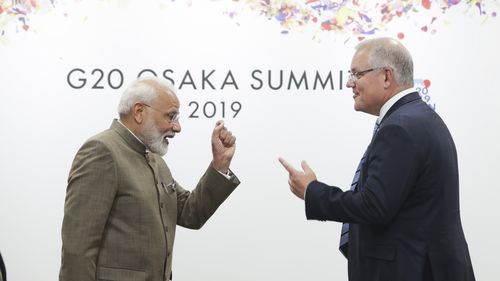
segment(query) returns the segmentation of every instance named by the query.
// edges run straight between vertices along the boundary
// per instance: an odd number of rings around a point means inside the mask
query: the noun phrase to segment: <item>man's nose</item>
[[[177,133],[181,132],[181,128],[180,121],[178,120],[172,124],[172,130]]]
[[[348,79],[346,83],[346,87],[349,88],[354,88],[355,84],[354,80],[353,82],[352,79]]]

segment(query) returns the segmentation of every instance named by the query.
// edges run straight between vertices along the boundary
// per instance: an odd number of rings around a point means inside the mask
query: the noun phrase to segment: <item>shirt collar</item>
[[[380,124],[386,114],[389,110],[398,100],[407,95],[416,91],[415,90],[412,86],[411,88],[406,89],[398,93],[392,97],[381,107],[380,111],[379,116],[377,119],[377,123]]]

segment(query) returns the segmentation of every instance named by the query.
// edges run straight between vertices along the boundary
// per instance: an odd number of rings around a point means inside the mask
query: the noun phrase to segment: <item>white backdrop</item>
[[[186,71],[190,72],[197,89],[188,84],[179,90],[182,132],[173,140],[165,159],[177,181],[187,188],[193,188],[211,159],[209,136],[216,120],[221,118],[223,101],[226,124],[237,137],[237,151],[231,168],[243,182],[205,226],[199,232],[179,228],[174,251],[173,271],[175,280],[347,280],[346,261],[337,250],[340,223],[305,221],[304,203],[288,190],[287,175],[276,159],[281,155],[298,166],[301,159],[307,160],[321,181],[348,188],[355,168],[368,142],[375,117],[353,111],[352,93],[339,80],[340,70],[346,78],[357,36],[341,33],[317,31],[307,27],[293,29],[286,35],[278,23],[251,12],[240,12],[238,20],[223,14],[227,5],[236,5],[230,1],[171,2],[152,1],[61,1],[54,9],[32,15],[28,32],[11,25],[0,38],[0,125],[1,135],[0,156],[0,250],[6,262],[9,280],[57,280],[60,263],[61,240],[60,235],[67,176],[74,154],[87,138],[107,128],[116,115],[116,107],[121,91],[143,69],[151,69],[160,74],[167,69],[174,70],[169,75],[179,87]],[[496,85],[500,76],[499,33],[500,23],[495,16],[485,20],[457,8],[448,11],[435,34],[421,31],[414,21],[401,18],[376,33],[381,36],[395,36],[404,30],[403,42],[413,54],[416,80],[430,80],[429,102],[447,123],[457,145],[459,156],[462,220],[477,280],[493,280],[500,275],[496,254],[500,249],[498,220],[500,187],[495,176],[500,155],[500,99]],[[306,71],[310,88],[273,90],[266,86],[268,69],[276,86],[281,69],[287,84],[290,71],[299,76]],[[316,71],[325,77],[331,70],[334,90],[311,89]],[[74,68],[83,69],[87,74],[71,76],[72,83],[77,84],[79,78],[88,78],[87,83],[81,90],[68,86],[67,75]],[[210,80],[216,89],[201,89],[203,69],[206,73],[215,70]],[[250,76],[253,70],[261,70],[264,86],[259,90],[251,89],[258,81]],[[214,118],[205,117],[202,110],[207,102],[213,102],[217,109]],[[221,88],[229,70],[238,88],[229,83]],[[230,105],[237,101],[242,107],[235,117]],[[193,101],[202,106],[196,113],[200,118],[189,118],[194,110]],[[98,82],[99,72],[90,73],[95,69],[102,69],[105,78]],[[115,90],[120,81],[118,70],[123,74],[123,86]],[[107,75],[114,69],[111,76],[111,87],[107,81]],[[104,89],[91,89],[95,83]],[[206,110],[210,116],[212,107],[208,104]]]

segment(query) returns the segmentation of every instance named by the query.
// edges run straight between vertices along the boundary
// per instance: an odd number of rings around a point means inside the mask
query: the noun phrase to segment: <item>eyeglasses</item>
[[[385,67],[375,67],[377,68],[372,68],[361,71],[353,71],[349,70],[348,73],[349,73],[348,80],[352,82],[355,82],[361,78],[366,74],[372,71],[380,69],[382,69]]]
[[[162,111],[151,106],[145,103],[142,103],[143,105],[159,112],[162,113],[167,122],[171,124],[178,123],[179,121],[180,115],[177,113],[170,113],[170,114],[162,112]]]

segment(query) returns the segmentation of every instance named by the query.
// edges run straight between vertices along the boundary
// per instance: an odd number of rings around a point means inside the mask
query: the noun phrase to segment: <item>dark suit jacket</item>
[[[171,273],[172,255],[176,230],[176,225],[194,229],[200,228],[239,184],[239,180],[235,177],[228,179],[219,173],[210,165],[194,190],[190,191],[186,190],[173,180],[171,173],[163,159],[159,155],[147,151],[145,146],[128,130],[115,120],[109,129],[89,139],[80,149],[75,157],[69,176],[62,229],[62,262],[60,272],[60,281],[94,281],[98,280],[135,281],[161,281],[168,280]],[[187,157],[186,162],[195,160]]]
[[[6,281],[6,271],[2,256],[1,257],[1,252],[0,254],[0,273],[1,273],[0,277],[0,281]]]
[[[456,148],[448,129],[439,116],[423,102],[417,93],[412,93],[403,97],[392,106],[382,121],[380,128],[367,149],[367,157],[355,192],[351,191],[344,192],[339,188],[315,181],[308,186],[306,193],[306,215],[308,219],[329,220],[350,223],[348,254],[348,264],[349,280],[354,281],[466,281],[475,280],[467,245],[461,225],[459,205],[459,186]]]

